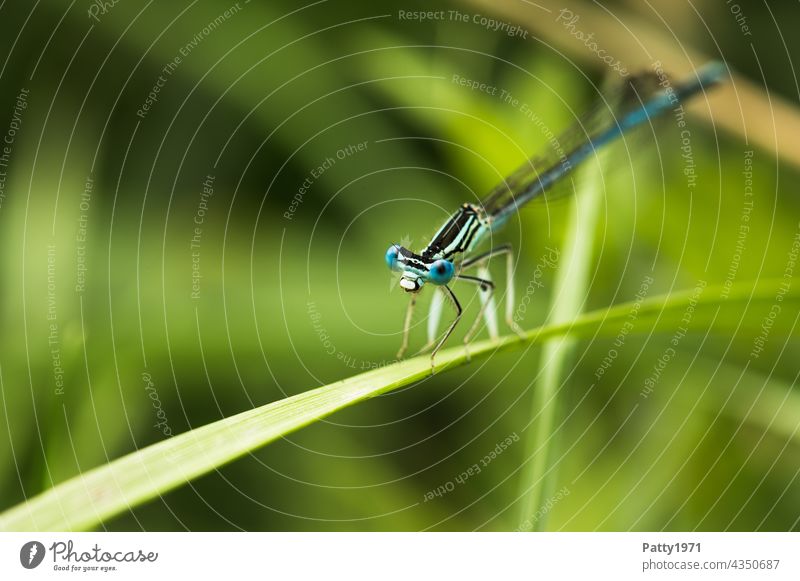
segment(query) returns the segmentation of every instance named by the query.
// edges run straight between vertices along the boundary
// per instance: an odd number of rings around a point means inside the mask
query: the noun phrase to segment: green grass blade
[[[571,336],[549,340],[543,345],[537,377],[542,379],[533,387],[531,415],[532,421],[526,430],[525,442],[527,463],[521,475],[519,521],[521,528],[543,530],[546,526],[546,514],[532,522],[531,517],[551,494],[556,477],[553,461],[557,447],[557,436],[552,433],[558,414],[558,393],[563,371],[575,340]],[[556,278],[549,322],[553,325],[575,320],[581,312],[586,298],[589,273],[593,255],[592,248],[601,205],[601,190],[597,186],[598,162],[582,172],[586,186],[580,194],[572,199],[570,218],[566,233],[564,248]]]
[[[250,410],[170,438],[72,478],[0,515],[0,530],[29,530],[52,531],[89,529],[113,516],[137,506],[218,468],[266,444],[353,404],[410,384],[430,374],[430,358],[422,356],[353,377]],[[516,349],[557,336],[614,336],[619,323],[629,315],[632,302],[588,313],[567,323],[536,328],[528,332],[523,341],[514,335],[475,343],[469,348],[473,360],[503,350]],[[733,286],[726,299],[720,298],[720,288],[709,287],[695,306],[695,321],[705,314],[734,330],[749,309],[774,303],[777,291],[787,283],[783,278],[755,283],[748,281]],[[692,290],[649,298],[641,303],[636,333],[648,333],[653,329],[644,322],[653,320],[658,328],[671,333],[692,299]],[[466,353],[460,346],[440,352],[436,361],[436,372],[468,363]],[[783,309],[800,307],[800,280],[783,297]],[[721,309],[732,309],[739,317],[716,317]]]

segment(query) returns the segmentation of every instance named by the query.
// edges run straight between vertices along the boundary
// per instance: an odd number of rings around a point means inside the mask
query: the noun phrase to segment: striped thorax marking
[[[423,251],[422,256],[426,258],[442,258],[449,259],[456,254],[467,252],[472,246],[478,242],[482,233],[488,226],[488,221],[482,210],[471,204],[465,203],[459,209],[442,227]]]

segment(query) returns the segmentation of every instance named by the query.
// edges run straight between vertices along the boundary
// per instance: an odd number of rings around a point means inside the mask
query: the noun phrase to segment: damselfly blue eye
[[[397,258],[399,253],[399,249],[396,245],[392,245],[386,252],[385,256],[385,260],[387,265],[390,269],[395,270],[398,268],[397,262]]]
[[[442,285],[446,284],[453,278],[455,269],[453,263],[447,260],[439,259],[432,264],[429,269],[428,279],[435,284]]]

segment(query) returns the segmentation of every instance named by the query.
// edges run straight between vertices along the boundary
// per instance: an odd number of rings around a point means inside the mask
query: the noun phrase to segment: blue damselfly
[[[427,282],[435,285],[440,292],[432,301],[428,329],[428,342],[420,352],[432,348],[431,365],[437,352],[452,334],[462,315],[462,307],[448,283],[457,280],[478,285],[481,292],[481,312],[464,337],[465,347],[479,328],[480,320],[485,317],[490,335],[496,337],[498,333],[492,297],[495,286],[490,278],[487,264],[493,257],[506,256],[506,322],[512,330],[521,335],[522,331],[513,319],[514,288],[512,247],[507,243],[476,254],[476,249],[504,224],[520,207],[534,199],[546,197],[584,160],[631,129],[676,108],[684,101],[720,81],[727,70],[722,63],[713,62],[697,70],[691,78],[674,86],[661,71],[647,72],[629,77],[613,96],[600,98],[590,111],[557,139],[563,147],[532,158],[497,186],[478,204],[464,203],[438,231],[428,245],[419,254],[397,244],[391,245],[384,256],[388,267],[400,273],[400,286],[411,295],[405,318],[402,344],[397,358],[402,357],[407,349],[412,316],[418,294]],[[437,343],[436,338],[443,300],[449,300],[455,308],[456,316]],[[464,273],[474,271],[475,275]]]

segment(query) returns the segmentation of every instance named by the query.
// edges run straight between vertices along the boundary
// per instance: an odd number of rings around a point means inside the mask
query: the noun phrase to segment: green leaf
[[[170,438],[72,478],[0,515],[0,530],[29,530],[52,531],[87,529],[216,469],[270,442],[356,403],[410,384],[430,374],[430,358],[422,356],[362,374],[250,410]],[[504,350],[518,349],[553,337],[612,336],[617,332],[617,325],[629,316],[633,303],[626,303],[585,314],[571,322],[534,328],[522,340],[515,335],[474,343],[469,349],[473,360]],[[749,320],[748,311],[774,303],[777,292],[788,283],[783,278],[754,283],[750,281],[734,285],[723,299],[719,287],[708,287],[693,306],[696,320],[705,314],[719,326],[742,330],[740,324]],[[635,333],[649,333],[653,329],[671,332],[693,300],[693,290],[649,298],[641,303]],[[468,363],[463,347],[453,347],[437,355],[435,370],[439,372]],[[782,308],[800,305],[800,284],[800,280],[783,295]],[[719,316],[724,309],[731,309],[738,317]]]

